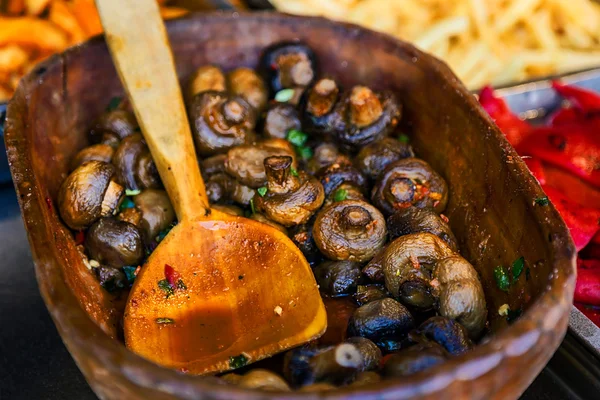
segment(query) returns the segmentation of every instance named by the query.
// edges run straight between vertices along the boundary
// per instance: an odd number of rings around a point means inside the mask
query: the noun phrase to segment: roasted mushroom
[[[262,112],[266,106],[268,98],[267,90],[263,81],[253,69],[241,67],[231,71],[228,75],[229,91],[234,95],[242,97],[258,112]]]
[[[71,173],[62,184],[58,196],[58,202],[60,214],[64,222],[71,228],[75,230],[85,229],[101,217],[113,215],[121,201],[124,194],[124,188],[114,181],[115,169],[113,165],[98,161],[90,161],[80,166]]]
[[[322,143],[315,148],[313,157],[307,162],[307,168],[308,172],[314,175],[319,171],[324,168],[334,164],[345,165],[350,165],[351,163],[348,157],[341,153],[337,147],[331,143]]]
[[[141,227],[142,217],[142,212],[138,209],[134,207],[130,207],[123,210],[117,215],[117,220],[127,222],[139,228]]]
[[[149,150],[145,149],[139,156],[136,163],[134,172],[136,181],[142,189],[158,189],[162,188],[162,183],[153,159]]]
[[[214,156],[206,158],[201,161],[201,168],[203,176],[209,177],[215,174],[225,172],[225,162],[227,158],[227,154],[219,154]]]
[[[387,137],[367,145],[360,150],[355,160],[356,167],[364,174],[374,181],[384,170],[391,163],[404,158],[414,157],[414,153],[410,145],[390,137]]]
[[[312,233],[313,225],[309,221],[308,223],[295,226],[290,229],[290,238],[301,251],[311,266],[315,265],[321,261],[323,257],[315,243]]]
[[[444,348],[449,354],[454,356],[462,354],[472,348],[473,344],[469,338],[467,330],[459,323],[449,318],[441,316],[434,316],[425,321],[414,331],[409,334],[410,338],[422,342],[421,338],[435,342]]]
[[[367,201],[360,188],[353,184],[347,183],[343,183],[337,187],[335,191],[331,192],[326,198],[324,204],[326,207],[332,203],[347,200]]]
[[[187,94],[189,99],[193,98],[196,95],[203,92],[210,91],[224,92],[226,89],[226,84],[225,77],[220,68],[212,65],[207,65],[199,68],[193,73],[189,80]]]
[[[110,292],[114,292],[121,289],[126,288],[128,285],[127,279],[124,273],[118,269],[113,267],[105,266],[101,266],[97,268],[94,268],[100,284],[106,291]]]
[[[356,345],[349,343],[343,343],[336,346],[331,346],[323,348],[315,348],[305,347],[297,348],[286,353],[284,360],[284,374],[287,380],[294,386],[301,386],[319,382],[343,383],[352,379],[353,375],[362,369],[364,362],[361,353]]]
[[[255,189],[267,185],[267,174],[265,170],[265,160],[270,157],[275,156],[287,156],[291,159],[289,168],[293,168],[294,158],[294,153],[292,149],[271,139],[269,142],[250,145],[242,145],[234,147],[227,152],[227,157],[225,161],[225,166],[227,173],[233,177],[240,183]]]
[[[431,273],[437,262],[456,254],[440,238],[430,233],[417,233],[399,237],[392,242],[372,260],[367,267],[379,268],[384,274],[386,287],[393,297],[399,299],[402,303],[420,310],[428,310],[434,308],[437,302],[437,291],[432,285]]]
[[[363,371],[356,375],[355,379],[350,385],[350,387],[358,387],[368,385],[379,382],[383,379],[378,373],[371,371]]]
[[[301,101],[300,107],[302,111],[302,118],[307,131],[313,134],[320,134],[329,133],[337,126],[342,124],[343,119],[343,115],[340,115],[341,107],[334,107],[338,104],[340,96],[340,89],[335,81],[330,78],[322,78],[306,91]]]
[[[256,193],[256,190],[240,183],[234,180],[233,180],[230,196],[233,201],[241,205],[246,206],[250,205],[254,198]]]
[[[458,255],[454,255],[438,262],[433,269],[433,278],[439,293],[439,311],[441,315],[455,320],[464,326],[472,339],[477,339],[485,327],[487,316],[487,310],[484,291],[476,271],[468,261]]]
[[[290,391],[288,384],[278,375],[270,371],[262,369],[253,369],[244,375],[237,381],[237,385],[244,388],[253,389],[258,389],[268,391]]]
[[[252,142],[255,136],[253,130],[256,123],[255,111],[242,97],[231,97],[222,92],[212,91],[205,91],[194,96],[190,103],[188,113],[197,150],[201,156],[208,156],[224,152],[235,146]]]
[[[362,276],[360,263],[349,261],[326,261],[315,267],[313,271],[321,292],[333,297],[351,294],[355,291],[358,284],[361,280]]]
[[[316,176],[321,182],[325,190],[326,197],[328,197],[343,184],[352,185],[357,188],[357,190],[363,193],[366,193],[368,185],[366,177],[349,163],[344,162],[336,163],[328,165],[317,172]]]
[[[254,191],[248,187],[248,199],[246,199],[241,195],[244,191],[239,187],[243,185],[236,183],[235,179],[224,173],[217,173],[210,176],[205,182],[207,195],[211,203],[215,203],[220,202],[237,199],[243,201],[237,201],[241,204],[248,204],[250,200],[254,195]],[[237,191],[236,196],[233,195]],[[247,188],[244,185],[243,188]]]
[[[386,377],[405,377],[425,370],[442,363],[449,357],[444,349],[434,343],[424,343],[408,348],[390,356],[386,361],[383,368],[383,375]]]
[[[444,179],[438,174],[424,161],[417,158],[406,158],[389,164],[379,177],[372,191],[372,201],[385,215],[390,215],[397,210],[413,205],[420,208],[430,207],[439,213],[445,209],[448,199],[448,188]]]
[[[114,153],[114,149],[109,145],[100,143],[93,145],[87,147],[78,152],[71,162],[71,170],[74,170],[81,165],[87,162],[92,161],[101,161],[106,163],[110,163],[112,159]]]
[[[371,301],[365,305],[356,309],[349,321],[348,326],[348,337],[357,336],[367,338],[379,346],[387,346],[386,342],[391,340],[398,342],[405,338],[409,331],[414,328],[414,319],[410,312],[400,303],[390,298]]]
[[[258,192],[258,196],[255,196],[255,204],[258,210],[264,213],[267,217],[284,226],[291,226],[306,223],[315,211],[320,208],[324,200],[324,191],[317,179],[292,169],[293,158],[289,156],[270,156],[263,161],[267,177],[266,191]]]
[[[362,306],[372,301],[382,299],[390,296],[384,286],[379,284],[372,284],[368,285],[358,285],[354,294],[353,297],[356,303],[360,306]]]
[[[91,226],[86,235],[85,243],[85,247],[91,259],[97,260],[100,264],[118,268],[125,266],[137,266],[143,260],[144,254],[144,247],[140,231],[132,224],[111,218],[102,218]]]
[[[334,203],[322,209],[317,215],[313,229],[314,240],[317,246],[326,257],[332,260],[347,260],[359,262],[369,261],[385,244],[387,234],[384,217],[374,206],[362,201],[347,200]]]
[[[138,160],[143,153],[148,152],[148,148],[144,142],[141,134],[136,133],[122,140],[113,157],[112,163],[115,165],[119,182],[128,190],[139,190],[143,189],[136,179]]]
[[[104,113],[96,120],[90,132],[90,138],[92,143],[105,143],[115,148],[119,141],[133,134],[139,129],[137,121],[133,113],[122,109],[116,109]]]
[[[350,343],[355,345],[362,356],[363,362],[361,368],[362,371],[366,371],[377,370],[379,367],[382,359],[382,355],[381,351],[374,342],[364,337],[358,336],[348,338],[345,342]]]
[[[311,83],[316,75],[316,61],[314,53],[309,47],[301,43],[295,42],[282,42],[268,47],[264,51],[259,62],[259,70],[267,82],[272,96],[283,89],[290,88],[301,91]]]
[[[264,120],[264,128],[263,126],[264,133],[267,137],[285,139],[290,130],[301,130],[301,123],[298,112],[293,105],[285,103],[277,103],[269,107]]]
[[[145,237],[148,241],[153,240],[162,231],[168,228],[175,221],[175,214],[174,209],[167,194],[164,190],[146,189],[132,199],[136,207],[142,214],[142,218],[140,222],[140,227],[144,233]]]
[[[400,209],[386,219],[387,225],[391,240],[404,235],[422,232],[428,232],[434,234],[444,240],[453,251],[458,252],[458,246],[457,241],[447,222],[442,219],[432,208],[419,208],[412,206],[406,208]]]

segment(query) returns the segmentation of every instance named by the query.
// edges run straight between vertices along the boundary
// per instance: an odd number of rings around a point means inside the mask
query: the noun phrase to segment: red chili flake
[[[417,257],[412,254],[410,256],[411,265],[412,263],[414,269],[420,269],[420,264]]]
[[[436,208],[437,208],[440,203],[440,202],[441,201],[437,200],[433,203],[433,207]]]
[[[81,245],[84,243],[85,239],[85,235],[83,231],[81,230],[77,232],[75,236],[75,241],[76,245]]]
[[[50,197],[46,197],[45,199],[48,209],[48,210],[52,211],[53,207],[53,205],[52,201]]]
[[[167,264],[165,264],[164,272],[166,280],[168,281],[171,286],[171,287],[175,288],[177,284],[177,283],[180,279],[180,274],[176,271],[175,271],[173,267]]]
[[[137,266],[137,267],[134,272],[134,274],[136,277],[139,273],[141,269],[141,266]]]
[[[445,222],[448,223],[449,221],[448,217],[443,214],[440,214],[440,218]]]

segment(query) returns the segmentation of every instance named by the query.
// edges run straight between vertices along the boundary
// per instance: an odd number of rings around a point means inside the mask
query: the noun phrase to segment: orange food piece
[[[67,36],[64,32],[49,21],[38,19],[34,17],[21,17],[17,18],[0,18],[0,46],[14,44],[30,48],[35,48],[54,52],[61,51],[68,46]]]
[[[49,16],[49,20],[61,28],[68,33],[71,41],[71,43],[77,43],[86,39],[86,34],[80,25],[79,22],[65,1],[61,0],[54,0],[51,5]]]
[[[100,34],[103,30],[94,2],[91,0],[74,0],[69,3],[71,11],[88,37]]]

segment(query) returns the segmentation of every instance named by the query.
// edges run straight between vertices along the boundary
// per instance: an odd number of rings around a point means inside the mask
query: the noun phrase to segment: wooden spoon
[[[132,351],[160,365],[196,373],[227,370],[261,359],[319,337],[326,330],[326,313],[313,275],[303,255],[288,237],[276,229],[252,220],[232,216],[210,209],[196,157],[180,88],[166,34],[156,1],[97,0],[97,5],[111,53],[163,182],[174,206],[179,222],[154,251],[138,275],[129,296],[124,318],[125,343]]]

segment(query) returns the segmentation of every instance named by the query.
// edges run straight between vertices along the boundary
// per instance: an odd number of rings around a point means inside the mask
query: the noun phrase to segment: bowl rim
[[[327,399],[341,398],[351,393],[365,399],[381,398],[381,393],[385,392],[386,398],[401,398],[409,394],[432,395],[445,389],[454,381],[469,381],[487,373],[501,364],[505,358],[517,357],[532,347],[541,333],[531,336],[532,327],[542,322],[548,331],[570,311],[575,283],[575,248],[566,225],[553,206],[545,207],[536,215],[540,225],[548,224],[553,226],[553,236],[550,245],[554,270],[563,274],[556,273],[544,290],[529,306],[524,315],[511,325],[499,331],[492,340],[481,344],[471,351],[428,370],[400,380],[385,380],[374,385],[357,388],[341,388],[332,392],[308,393],[266,392],[225,385],[215,378],[208,377],[201,379],[159,366],[129,351],[121,342],[112,339],[88,316],[63,280],[57,280],[60,290],[53,287],[44,276],[45,270],[58,268],[57,250],[55,246],[50,253],[43,247],[46,223],[42,218],[42,208],[47,207],[45,195],[39,191],[29,155],[18,150],[31,148],[27,135],[19,133],[19,128],[26,129],[18,123],[17,103],[25,106],[23,120],[28,114],[28,93],[41,83],[40,75],[46,70],[63,62],[64,57],[75,56],[81,46],[94,46],[104,43],[103,36],[97,36],[60,54],[54,55],[40,64],[22,80],[8,106],[5,131],[5,139],[11,172],[32,252],[40,292],[61,336],[68,334],[68,341],[63,339],[68,348],[83,347],[96,356],[106,369],[121,374],[138,387],[186,398],[201,395],[217,399],[305,399],[311,396]],[[325,26],[329,29],[370,36],[394,49],[402,48],[427,61],[433,72],[443,77],[448,83],[450,91],[456,91],[465,108],[475,110],[472,117],[480,119],[489,127],[488,140],[492,140],[514,159],[510,173],[517,179],[522,179],[524,190],[534,198],[543,193],[536,180],[492,120],[445,63],[396,38],[352,24],[333,21],[320,17],[306,17],[273,12],[217,12],[191,13],[181,18],[167,22],[168,31],[175,31],[196,24],[220,24],[248,20],[258,20],[271,26],[296,20],[305,24]],[[522,346],[510,346],[517,339]],[[87,327],[81,330],[81,323]]]

